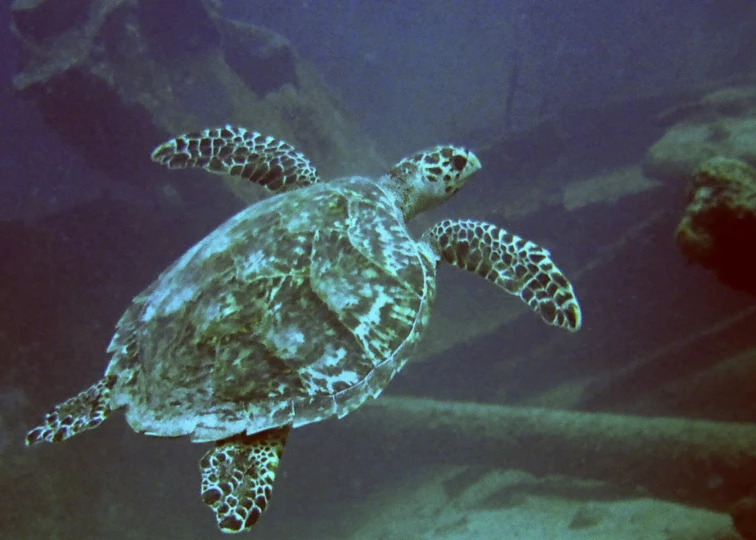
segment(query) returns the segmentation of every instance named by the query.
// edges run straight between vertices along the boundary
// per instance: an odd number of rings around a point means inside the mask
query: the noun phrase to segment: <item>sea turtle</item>
[[[214,442],[200,462],[202,500],[214,510],[219,527],[225,532],[240,532],[252,526],[269,504],[274,478],[290,428],[349,413],[371,397],[376,397],[405,363],[426,329],[434,296],[437,264],[443,260],[479,275],[520,298],[547,323],[574,331],[581,326],[581,312],[571,285],[552,262],[547,250],[491,224],[467,220],[443,220],[414,240],[406,225],[414,216],[451,198],[481,166],[473,152],[456,146],[438,146],[401,160],[378,180],[354,175],[322,183],[311,163],[288,143],[238,127],[227,126],[179,136],[157,147],[151,159],[172,169],[200,167],[208,171],[241,177],[266,187],[274,195],[239,212],[186,252],[137,297],[118,322],[107,352],[112,357],[103,377],[92,386],[55,407],[26,437],[28,446],[43,441],[61,441],[99,425],[112,411],[121,408],[134,431],[155,436],[189,436],[193,442]]]

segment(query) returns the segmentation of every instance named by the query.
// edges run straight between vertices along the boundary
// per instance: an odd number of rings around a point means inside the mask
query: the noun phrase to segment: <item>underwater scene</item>
[[[0,173],[0,540],[205,540],[229,537],[274,540],[756,540],[756,4],[750,0],[588,1],[145,0],[12,0],[0,7],[0,114],[4,124]]]

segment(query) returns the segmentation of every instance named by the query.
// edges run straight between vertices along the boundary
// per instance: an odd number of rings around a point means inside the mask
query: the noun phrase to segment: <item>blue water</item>
[[[575,284],[584,309],[585,327],[576,336],[563,335],[528,314],[492,325],[471,339],[459,338],[470,319],[490,312],[495,319],[517,302],[484,282],[443,267],[440,274],[438,312],[445,325],[436,337],[445,343],[434,357],[408,366],[389,387],[386,394],[510,405],[581,404],[582,409],[699,417],[748,423],[756,420],[747,376],[723,389],[714,382],[699,401],[680,399],[674,390],[731,356],[756,347],[751,296],[725,288],[711,273],[686,263],[671,239],[685,202],[685,185],[669,183],[651,192],[571,212],[562,205],[563,186],[623,166],[639,167],[649,146],[665,133],[658,114],[694,101],[714,89],[753,82],[756,69],[756,8],[752,0],[688,0],[623,2],[565,1],[274,1],[219,0],[221,15],[279,32],[322,77],[345,116],[388,164],[426,145],[450,142],[471,145],[483,160],[484,170],[447,206],[416,221],[420,231],[439,217],[466,217],[497,222],[547,246]],[[24,431],[53,405],[101,376],[113,326],[134,297],[187,248],[244,205],[220,180],[195,172],[138,168],[148,158],[127,153],[159,143],[157,133],[113,133],[124,119],[107,115],[81,120],[67,110],[43,111],[15,90],[11,81],[23,56],[10,28],[11,10],[0,7],[0,115],[3,125],[0,165],[0,463],[0,539],[223,538],[198,496],[197,461],[206,448],[181,440],[161,440],[133,434],[118,413],[101,428],[66,443],[27,450],[21,445]],[[387,435],[330,421],[296,430],[288,442],[271,507],[248,538],[346,540],[360,521],[379,515],[393,501],[413,514],[406,480],[444,468],[423,458],[431,447],[436,460],[446,447],[467,473],[443,481],[444,496],[456,495],[489,471],[490,463],[459,463],[466,441],[453,435],[423,440],[423,434]],[[198,125],[234,110],[218,82],[199,78],[175,91],[175,104],[192,112]],[[76,137],[92,133],[91,144],[117,139],[136,143],[116,154],[129,174],[106,168]],[[486,512],[517,505],[519,491],[508,488],[485,499]],[[181,1],[165,0],[158,10],[171,21],[180,21]],[[68,139],[46,125],[44,114],[67,118]],[[428,519],[463,532],[467,520],[463,512],[450,526],[446,516]],[[113,27],[138,31],[136,15]],[[579,390],[596,385],[591,400],[579,401]],[[686,339],[712,330],[712,337],[687,345]],[[647,360],[664,350],[681,351],[655,362]],[[705,480],[718,489],[722,480],[714,474]],[[645,409],[640,405],[650,394],[658,399]],[[192,77],[192,62],[187,62],[182,76]],[[708,506],[724,515],[714,496]],[[726,322],[725,338],[713,331]],[[430,527],[422,538],[437,538]]]

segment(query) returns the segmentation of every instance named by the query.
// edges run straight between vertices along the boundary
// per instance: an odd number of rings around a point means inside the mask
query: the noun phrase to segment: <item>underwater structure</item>
[[[753,165],[753,44],[716,61],[731,35],[748,21],[729,12],[705,20],[694,37],[703,44],[690,79],[705,80],[701,87],[675,76],[677,87],[656,86],[633,71],[640,52],[621,18],[622,35],[596,57],[589,41],[574,38],[556,48],[556,36],[536,31],[564,18],[525,1],[524,6],[508,3],[522,28],[506,88],[507,46],[496,47],[503,64],[487,63],[479,76],[486,81],[503,80],[501,92],[484,95],[492,111],[502,99],[506,112],[468,130],[467,111],[488,115],[463,87],[475,85],[450,64],[432,65],[458,81],[457,94],[437,78],[403,80],[407,92],[428,84],[448,98],[468,97],[466,106],[451,112],[434,101],[424,104],[440,123],[455,126],[447,139],[471,146],[484,165],[471,186],[440,209],[418,214],[410,229],[418,237],[448,216],[471,216],[507,227],[551,251],[579,293],[584,320],[580,333],[551,331],[521,302],[502,302],[486,282],[439,268],[439,295],[423,343],[381,397],[338,420],[298,429],[277,472],[274,501],[251,533],[271,539],[519,538],[683,538],[687,540],[738,540],[754,538],[756,474],[753,469],[756,405],[751,396],[756,367],[754,296],[714,278],[723,255],[707,256],[713,267],[691,264],[674,235],[688,216],[684,241],[727,237],[718,221],[745,191],[717,163]],[[106,422],[94,433],[54,446],[21,451],[23,436],[50,404],[89,384],[102,368],[103,352],[124,307],[168,265],[220,223],[262,195],[249,181],[227,176],[215,183],[200,171],[165,172],[148,159],[152,146],[174,134],[227,123],[246,125],[292,143],[318,166],[318,177],[375,176],[390,169],[380,149],[413,150],[398,135],[407,117],[374,110],[396,124],[391,143],[374,144],[359,129],[367,110],[351,111],[287,39],[261,26],[228,18],[219,1],[188,1],[178,13],[159,0],[91,1],[15,0],[10,13],[20,61],[13,88],[68,148],[136,198],[114,188],[43,217],[0,221],[0,282],[13,285],[0,289],[0,341],[4,355],[0,403],[0,481],[14,495],[0,500],[0,536],[12,538],[222,538],[196,492],[202,477],[195,464],[209,448],[134,435],[122,422]],[[606,86],[590,84],[575,56],[564,70],[573,42],[597,66],[617,52],[629,62],[611,63],[610,87],[624,92],[605,97]],[[671,24],[659,4],[639,2],[643,29]],[[473,50],[502,30],[492,19],[454,52]],[[470,22],[461,13],[434,11],[421,24]],[[714,69],[727,61],[740,67],[738,77],[719,78]],[[385,73],[374,68],[363,87],[380,88]],[[644,65],[660,66],[657,43],[644,44],[653,52]],[[577,22],[574,6],[565,6],[565,26]],[[421,135],[433,125],[418,122],[408,132]],[[218,496],[206,475],[207,504]],[[705,172],[698,190],[689,190],[698,170]],[[52,173],[61,184],[70,180],[62,168]],[[40,175],[39,160],[22,175]],[[686,210],[688,192],[701,203]],[[542,84],[552,78],[567,84],[553,88]],[[584,36],[608,36],[595,27]],[[731,24],[726,32],[706,25]]]
[[[703,163],[694,174],[689,191],[689,202],[675,235],[678,246],[688,259],[714,271],[719,279],[727,285],[756,295],[756,284],[753,279],[756,274],[756,260],[743,246],[749,245],[756,236],[756,169],[739,160],[721,157],[715,157]]]
[[[220,17],[209,1],[187,0],[178,11],[169,3],[150,0],[91,0],[69,3],[44,0],[13,3],[12,28],[19,50],[19,67],[12,83],[18,95],[34,103],[46,125],[107,175],[125,182],[146,182],[153,174],[149,157],[153,145],[170,134],[195,129],[197,125],[231,123],[250,125],[309,149],[322,171],[330,176],[358,171],[378,172],[387,166],[311,63],[303,59],[285,38],[266,28]]]

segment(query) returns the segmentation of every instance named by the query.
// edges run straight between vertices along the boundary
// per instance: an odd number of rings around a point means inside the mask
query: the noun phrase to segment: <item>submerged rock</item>
[[[549,539],[572,540],[626,540],[646,539],[691,540],[739,540],[726,514],[654,499],[638,494],[621,495],[607,486],[595,484],[590,486],[578,478],[534,477],[524,478],[515,470],[487,469],[482,479],[494,476],[499,480],[499,489],[510,494],[506,500],[484,500],[474,505],[461,504],[460,498],[447,488],[450,483],[468,485],[467,490],[474,490],[481,472],[479,466],[457,468],[446,465],[433,469],[426,469],[367,494],[368,500],[363,503],[354,503],[341,520],[343,532],[328,535],[339,540],[402,540],[409,538],[421,540],[506,539],[531,540]]]
[[[19,67],[13,81],[17,94],[34,102],[45,123],[97,167],[115,179],[131,183],[152,182],[157,172],[149,160],[151,149],[169,133],[191,131],[217,124],[239,124],[282,137],[308,153],[324,176],[331,177],[348,172],[376,173],[385,169],[386,165],[311,64],[304,60],[284,37],[256,25],[224,19],[204,0],[187,0],[179,6],[157,0],[83,0],[79,2],[56,2],[52,0],[16,1],[12,7],[12,30],[19,49]]]
[[[748,246],[752,245],[756,236],[756,170],[742,161],[720,157],[715,157],[703,163],[694,176],[689,195],[689,204],[677,229],[675,238],[678,245],[689,260],[714,271],[723,283],[734,288],[756,294],[756,282],[753,278],[756,273],[756,262]]]
[[[569,529],[575,530],[592,528],[597,526],[611,517],[609,512],[606,509],[600,508],[594,505],[586,504],[579,507],[575,512],[568,526]]]
[[[694,173],[701,163],[715,156],[723,156],[744,161],[756,167],[756,85],[743,87],[726,88],[707,95],[697,102],[684,104],[667,111],[658,118],[659,122],[669,128],[662,138],[648,149],[644,162],[644,172],[647,176],[662,180],[685,181]]]
[[[756,539],[756,497],[750,496],[742,499],[735,503],[730,509],[729,513],[733,521],[733,525],[739,534],[746,540],[752,540]]]

